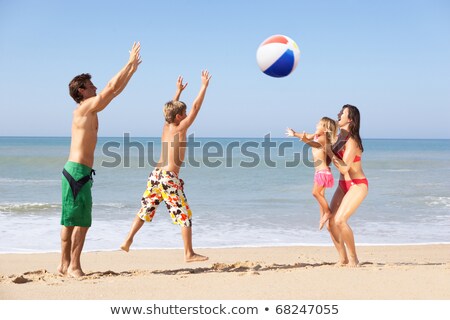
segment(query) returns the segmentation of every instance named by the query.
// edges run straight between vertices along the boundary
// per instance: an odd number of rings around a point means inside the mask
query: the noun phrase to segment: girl
[[[335,121],[327,117],[323,117],[318,123],[314,134],[308,134],[304,132],[301,134],[296,132],[292,129],[288,128],[286,134],[289,136],[296,137],[312,147],[312,152],[315,170],[314,181],[314,185],[312,191],[313,195],[319,203],[321,216],[319,227],[320,231],[331,216],[331,211],[325,196],[325,189],[333,187],[334,181],[329,165],[332,159],[328,155],[331,151],[331,146],[335,143],[337,134],[337,126]]]

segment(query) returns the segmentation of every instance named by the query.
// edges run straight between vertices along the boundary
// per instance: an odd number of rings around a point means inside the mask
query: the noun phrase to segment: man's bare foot
[[[323,227],[326,223],[331,217],[331,212],[330,212],[323,214],[321,217],[319,225],[319,230],[322,230]]]
[[[59,265],[57,269],[57,272],[59,276],[66,276],[67,274],[67,267],[63,267],[62,265]]]
[[[120,247],[120,249],[126,252],[129,252],[129,249],[133,241],[131,240],[126,240]]]
[[[185,261],[188,262],[196,262],[205,261],[209,259],[208,257],[193,253],[195,254],[188,256],[185,257]]]
[[[77,269],[71,270],[73,269],[69,269],[68,268],[67,273],[70,277],[77,278],[79,278],[85,276],[85,274],[81,269]]]

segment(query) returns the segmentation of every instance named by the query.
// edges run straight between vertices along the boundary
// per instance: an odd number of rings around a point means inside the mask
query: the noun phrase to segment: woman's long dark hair
[[[359,131],[360,131],[360,113],[357,107],[354,106],[349,104],[347,104],[342,107],[342,110],[346,109],[347,107],[348,111],[348,117],[351,121],[349,124],[349,134],[357,143],[362,152],[364,151]]]

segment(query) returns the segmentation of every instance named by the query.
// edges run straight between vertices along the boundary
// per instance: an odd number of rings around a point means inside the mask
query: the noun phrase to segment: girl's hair
[[[326,136],[326,141],[328,145],[332,145],[336,142],[337,138],[337,126],[336,121],[328,117],[323,117],[321,120],[323,126],[325,130],[324,129]]]
[[[347,107],[348,111],[348,117],[351,121],[349,124],[349,134],[357,143],[361,151],[364,151],[359,131],[360,129],[360,113],[357,107],[354,106],[349,104],[347,104],[342,107],[342,110],[346,109]]]
[[[85,89],[86,82],[90,80],[91,80],[91,75],[88,73],[84,73],[74,77],[69,84],[69,92],[71,96],[75,101],[75,102],[80,103],[83,99],[83,97],[78,90],[78,89],[82,88]]]
[[[186,110],[186,105],[184,102],[178,101],[172,101],[174,100],[167,102],[164,106],[163,110],[166,122],[170,124],[174,122],[177,114],[182,115]]]

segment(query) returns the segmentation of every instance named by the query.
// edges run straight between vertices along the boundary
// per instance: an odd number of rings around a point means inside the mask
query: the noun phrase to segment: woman
[[[343,106],[342,110],[338,115],[338,124],[340,131],[338,139],[332,148],[333,154],[333,162],[340,173],[339,185],[336,190],[332,199],[331,204],[332,217],[329,221],[328,229],[330,233],[335,246],[339,254],[339,262],[335,265],[340,266],[346,265],[352,267],[356,267],[360,265],[357,257],[353,232],[348,223],[349,218],[353,215],[368,193],[368,182],[362,168],[361,159],[363,147],[359,132],[360,126],[360,114],[358,109],[354,106],[348,104]]]

